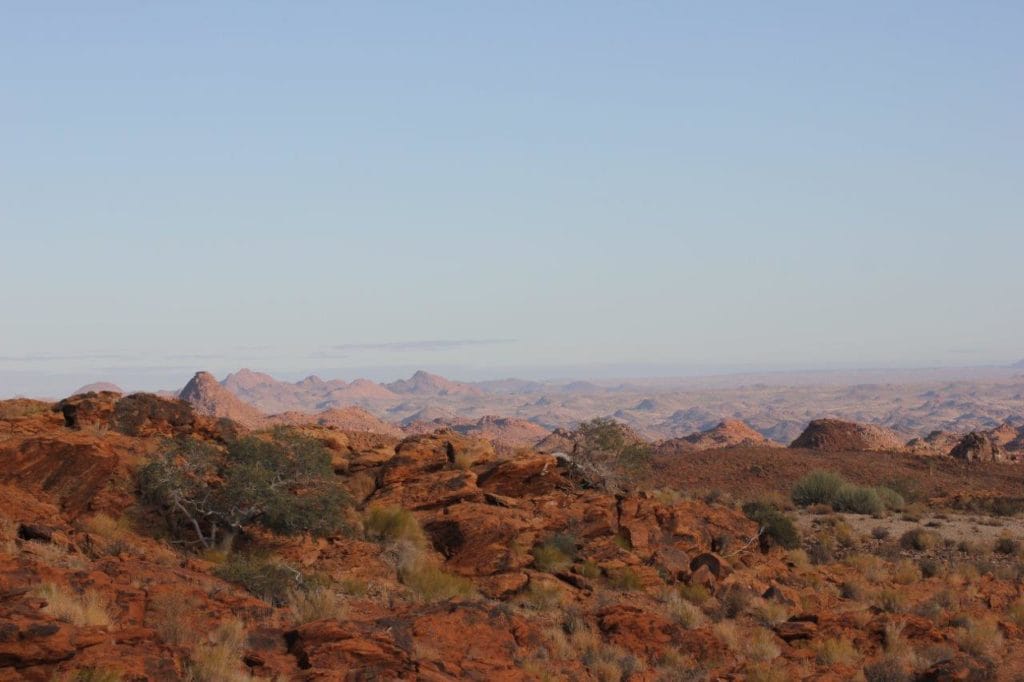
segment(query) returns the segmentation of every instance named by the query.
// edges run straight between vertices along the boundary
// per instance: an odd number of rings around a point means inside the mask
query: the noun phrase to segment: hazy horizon
[[[808,385],[834,386],[850,384],[901,383],[913,384],[940,381],[969,381],[1011,379],[1022,376],[1020,367],[1001,365],[890,367],[843,366],[793,367],[720,366],[696,367],[634,364],[629,365],[608,365],[545,367],[387,366],[371,366],[339,369],[326,367],[295,371],[255,366],[233,367],[214,365],[191,368],[158,366],[148,368],[116,369],[109,371],[70,371],[61,373],[21,372],[0,372],[0,383],[5,389],[0,398],[22,397],[52,399],[64,397],[83,386],[103,382],[114,383],[127,392],[179,391],[198,371],[211,372],[219,382],[231,374],[244,370],[267,374],[279,381],[294,383],[313,375],[326,380],[340,379],[349,382],[362,378],[383,384],[408,378],[418,371],[424,371],[453,380],[472,383],[511,380],[533,381],[555,385],[576,382],[591,382],[607,386],[632,383],[639,386],[719,385],[725,387],[762,383],[781,386]]]
[[[0,12],[3,162],[0,166],[0,394],[60,394],[52,389],[108,378],[151,389],[201,368],[223,373],[245,366],[288,377],[306,374],[394,379],[420,367],[461,378],[563,376],[720,371],[724,368],[944,367],[1006,365],[1024,357],[1024,283],[1018,259],[1024,248],[1024,139],[1020,132],[1024,6],[1011,2],[829,5],[798,3],[687,6],[677,3],[488,7],[466,3],[388,6],[280,6],[225,2],[203,7],[119,2],[8,3]]]

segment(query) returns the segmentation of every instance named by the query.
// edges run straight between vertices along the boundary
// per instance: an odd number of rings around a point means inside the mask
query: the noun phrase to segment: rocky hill
[[[576,482],[569,462],[528,451],[502,458],[489,441],[446,430],[406,438],[348,433],[324,424],[257,433],[226,418],[199,415],[190,403],[143,394],[106,393],[79,395],[55,405],[33,401],[0,401],[0,679],[50,680],[447,679],[525,680],[836,679],[987,679],[1024,673],[1019,587],[1007,554],[992,554],[993,567],[970,566],[924,535],[886,540],[854,534],[836,514],[798,533],[784,522],[785,513],[765,500],[741,510],[666,488],[672,471],[654,472],[650,485],[615,495]],[[212,527],[203,516],[188,524],[177,505],[246,520],[225,528],[225,542],[204,549],[199,542]],[[743,462],[744,449],[697,451],[748,476],[765,476]],[[1001,485],[1018,488],[1017,465],[978,464]],[[188,395],[219,405],[209,377],[197,376]],[[784,462],[831,455],[760,447]],[[257,488],[267,492],[240,518],[238,503]],[[278,462],[270,478],[259,463],[268,457]],[[967,482],[960,467],[942,480]],[[558,436],[586,447],[579,433]],[[310,497],[340,487],[344,496]],[[331,507],[308,506],[330,498]]]
[[[419,396],[450,396],[457,395],[477,397],[484,395],[482,390],[469,384],[453,381],[437,375],[431,374],[421,370],[416,372],[409,380],[400,380],[384,385],[387,389],[396,394],[409,394]]]
[[[93,392],[107,392],[124,393],[123,389],[117,385],[110,382],[95,382],[81,387],[74,391],[71,395],[83,394]]]
[[[844,421],[836,419],[819,419],[812,421],[800,436],[791,443],[790,447],[836,452],[845,451],[897,452],[905,450],[904,441],[896,433],[878,426]]]
[[[778,443],[772,441],[739,420],[724,420],[711,429],[694,433],[679,439],[671,439],[661,444],[662,449],[683,451],[693,450],[722,449],[740,447],[783,447]]]
[[[209,416],[229,419],[250,428],[266,425],[267,419],[264,413],[240,399],[219,383],[213,375],[207,372],[197,372],[194,376],[179,393],[179,398],[193,406],[198,413]]]

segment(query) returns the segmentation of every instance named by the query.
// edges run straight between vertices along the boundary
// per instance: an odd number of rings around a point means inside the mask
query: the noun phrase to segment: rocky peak
[[[191,404],[199,414],[221,418],[227,418],[249,427],[260,426],[265,420],[265,415],[255,408],[240,399],[224,386],[219,383],[210,372],[201,371],[196,373],[179,394],[180,399]]]
[[[904,442],[895,432],[878,426],[827,418],[811,421],[802,434],[791,443],[790,447],[834,452],[844,451],[900,452],[904,450]]]

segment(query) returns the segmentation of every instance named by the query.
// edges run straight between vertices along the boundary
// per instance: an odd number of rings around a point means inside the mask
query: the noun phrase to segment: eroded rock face
[[[116,404],[121,397],[120,393],[105,391],[103,392],[92,392],[76,394],[59,402],[54,406],[53,410],[62,414],[67,428],[80,429],[86,426],[108,426],[112,418]]]
[[[873,425],[850,422],[834,419],[819,419],[811,422],[800,436],[791,443],[790,448],[801,448],[833,452],[846,451],[900,452],[904,450],[903,440],[895,433],[887,429]]]
[[[1007,461],[1008,458],[996,442],[988,433],[970,432],[949,452],[952,457],[970,462],[978,461],[995,462]]]

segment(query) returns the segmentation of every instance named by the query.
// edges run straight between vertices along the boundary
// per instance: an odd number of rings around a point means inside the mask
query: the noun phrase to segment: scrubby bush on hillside
[[[273,558],[251,555],[233,554],[228,561],[213,571],[217,576],[227,581],[240,584],[255,596],[278,607],[288,603],[292,591],[304,589],[307,585],[306,577],[299,571],[282,561]]]
[[[610,418],[598,418],[579,424],[576,431],[578,439],[571,461],[571,472],[575,479],[585,486],[620,493],[633,489],[648,471],[652,455],[648,445],[633,438],[625,426]]]
[[[839,490],[846,482],[842,477],[835,473],[823,471],[814,471],[801,478],[794,487],[791,494],[794,503],[800,506],[809,506],[815,504],[831,504]]]
[[[836,510],[868,515],[877,515],[885,511],[885,506],[882,500],[874,489],[855,485],[844,484],[837,492],[831,503]]]
[[[786,549],[794,549],[800,546],[800,535],[790,518],[769,503],[756,501],[743,505],[743,511],[746,516],[760,525],[762,533],[770,538],[777,544]]]
[[[577,537],[567,533],[557,533],[532,549],[534,560],[534,567],[543,571],[556,571],[564,568],[574,561],[577,553]]]
[[[815,471],[801,478],[795,485],[791,494],[794,503],[800,506],[821,505],[828,505],[834,510],[861,514],[878,515],[887,510],[899,511],[905,507],[905,501],[899,493],[886,487],[878,487],[862,486],[848,482],[841,476],[833,472]]]
[[[183,440],[168,448],[139,472],[139,486],[144,500],[163,509],[173,534],[191,537],[206,550],[220,545],[230,546],[232,539],[249,524],[257,524],[280,534],[312,533],[319,535],[329,535],[346,529],[343,512],[350,499],[333,473],[328,452],[319,442],[281,429],[266,437],[252,436],[235,441],[224,451],[205,443],[190,439]]]
[[[364,527],[367,537],[372,540],[385,543],[405,542],[418,547],[426,546],[427,541],[419,523],[415,517],[410,511],[397,507],[377,507],[370,510],[364,523]]]

